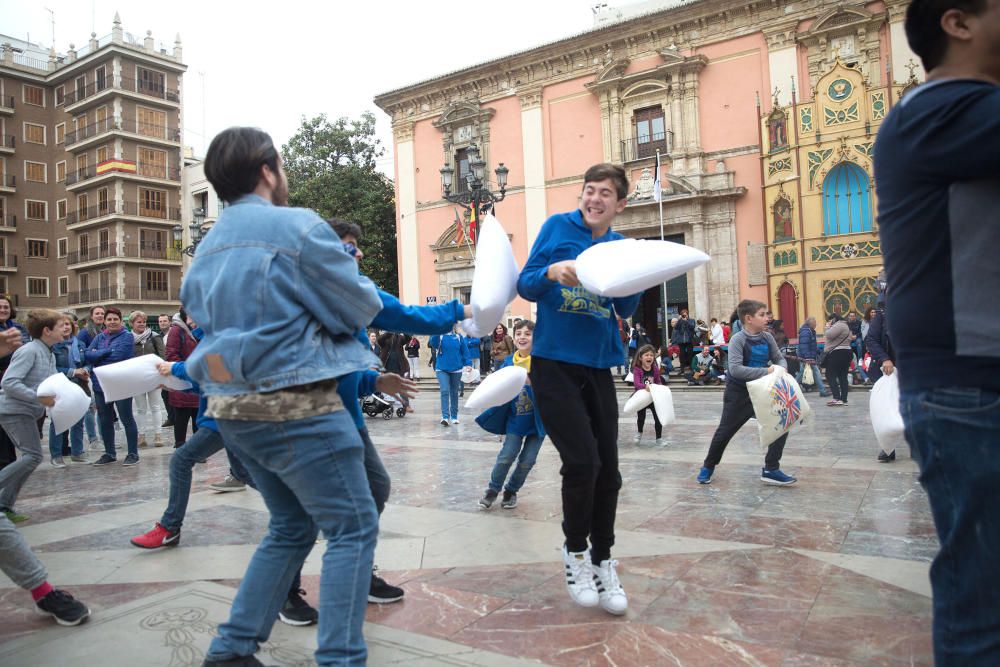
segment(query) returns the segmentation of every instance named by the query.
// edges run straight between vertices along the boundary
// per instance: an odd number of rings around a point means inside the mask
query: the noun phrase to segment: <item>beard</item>
[[[275,189],[271,192],[271,201],[276,206],[288,206],[288,195],[289,195],[287,179],[285,178],[281,178]]]

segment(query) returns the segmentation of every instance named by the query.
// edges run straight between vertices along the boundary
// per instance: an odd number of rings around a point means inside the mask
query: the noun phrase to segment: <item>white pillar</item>
[[[916,65],[913,71],[918,81],[923,81],[926,76],[920,59],[910,48],[906,38],[903,21],[903,15],[899,15],[897,20],[893,20],[892,11],[889,27],[892,75],[894,82],[903,83],[909,79],[910,71],[908,67],[911,63]]]
[[[398,262],[400,282],[400,297],[403,303],[413,305],[420,304],[419,263],[419,248],[417,234],[415,181],[415,160],[412,122],[395,128],[396,141],[395,148],[396,156],[399,218],[398,225],[398,233],[400,241]]]
[[[773,99],[772,93],[776,87],[779,91],[777,100],[782,107],[791,104],[791,87],[792,79],[797,73],[797,57],[795,44],[789,47],[769,51],[768,56],[769,76],[772,89],[767,92],[767,98]]]
[[[520,96],[522,108],[521,126],[522,130],[523,166],[525,193],[526,240],[529,250],[546,218],[545,176],[544,169],[545,164],[543,122],[541,103],[541,89],[534,93]]]
[[[710,318],[709,305],[708,273],[706,265],[701,265],[693,270],[694,294],[694,303],[690,311],[693,319],[703,319],[707,322]],[[705,231],[703,225],[696,222],[692,227],[692,237],[690,245],[707,253]]]

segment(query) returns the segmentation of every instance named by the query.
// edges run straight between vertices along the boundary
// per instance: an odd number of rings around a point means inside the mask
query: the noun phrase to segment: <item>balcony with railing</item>
[[[17,255],[0,254],[0,270],[16,270],[18,265],[17,259]]]
[[[65,145],[68,151],[75,144],[82,142],[87,139],[110,132],[118,128],[114,118],[109,117],[99,121],[80,127],[75,130],[66,132],[65,139]]]
[[[111,261],[128,260],[171,262],[181,263],[182,253],[175,248],[166,244],[156,243],[109,243],[71,252],[67,256],[67,266],[107,260]]]
[[[0,215],[0,232],[15,232],[17,227],[17,218],[15,214],[8,214],[6,215]]]
[[[77,291],[68,293],[68,305],[77,305],[93,303],[106,303],[117,299],[119,290],[116,286],[105,286],[101,287]]]
[[[138,164],[136,174],[125,174],[128,175],[174,181],[180,181],[181,172],[178,168],[157,164]]]
[[[121,291],[123,301],[140,301],[145,302],[158,301],[180,301],[180,290],[176,289],[172,291],[168,290],[160,290],[150,289],[146,287],[127,286]]]
[[[658,149],[662,157],[669,155],[672,149],[673,132],[669,130],[663,132],[644,135],[621,141],[622,163],[655,157]]]
[[[2,173],[0,176],[0,191],[7,192],[14,192],[16,189],[16,177],[14,174]]]
[[[0,113],[13,114],[15,109],[15,97],[8,95],[2,95],[0,98]]]
[[[176,127],[163,126],[127,119],[122,119],[119,123],[119,127],[122,131],[138,135],[146,139],[156,139],[176,143],[180,143],[180,129]]]
[[[124,204],[124,215],[140,217],[150,219],[156,219],[168,222],[173,222],[180,221],[182,216],[180,208],[174,207],[155,207],[135,202],[126,201]]]
[[[81,109],[116,91],[122,91],[135,94],[176,104],[179,103],[179,92],[156,83],[142,80],[136,80],[134,72],[124,72],[120,80],[109,77],[102,83],[95,82],[67,91],[64,97],[64,103],[67,111],[73,111]]]
[[[65,184],[67,187],[79,183],[97,176],[96,166],[89,166],[66,174]]]
[[[13,135],[0,135],[0,151],[8,153],[12,153],[14,151],[16,142],[16,137]]]
[[[83,222],[99,220],[107,216],[118,214],[122,212],[122,206],[116,201],[108,201],[84,208],[69,212],[66,219],[66,223],[68,227]]]

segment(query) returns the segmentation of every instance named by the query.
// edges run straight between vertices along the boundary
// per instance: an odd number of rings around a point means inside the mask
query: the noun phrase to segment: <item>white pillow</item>
[[[692,247],[667,241],[623,239],[594,245],[579,255],[576,261],[576,275],[587,290],[604,297],[623,297],[637,294],[687,272],[709,261],[709,255]]]
[[[671,390],[664,385],[652,384],[650,387],[652,395],[652,400],[658,419],[663,426],[673,423],[676,419]]]
[[[90,406],[91,400],[80,386],[69,379],[61,372],[48,377],[40,383],[36,391],[36,396],[51,396],[55,398],[55,406],[45,408],[55,427],[56,434],[64,433],[83,418]]]
[[[504,404],[514,399],[518,395],[528,379],[527,372],[524,368],[517,366],[508,366],[490,374],[479,384],[465,403],[466,409],[484,409]]]
[[[900,401],[897,369],[890,375],[883,375],[873,386],[870,392],[870,413],[872,425],[879,445],[882,450],[889,452],[905,444],[904,427],[899,405]]]
[[[633,415],[652,404],[653,402],[653,397],[651,393],[644,390],[638,390],[627,400],[622,410],[624,415]]]
[[[494,330],[501,321],[507,306],[517,296],[516,288],[519,271],[508,236],[499,222],[492,214],[488,214],[481,223],[476,252],[476,263],[471,292],[470,303],[472,310],[472,327],[463,321],[463,328],[470,336],[481,337]]]
[[[747,383],[747,388],[757,421],[761,447],[765,449],[780,436],[788,432],[793,426],[803,424],[811,415],[811,408],[805,399],[801,389],[794,377],[778,365],[773,372],[761,378]]]
[[[191,384],[172,375],[164,377],[158,373],[157,365],[164,360],[153,354],[148,354],[111,364],[93,368],[107,402],[121,400],[152,391],[161,385],[174,390],[184,390],[192,388]]]

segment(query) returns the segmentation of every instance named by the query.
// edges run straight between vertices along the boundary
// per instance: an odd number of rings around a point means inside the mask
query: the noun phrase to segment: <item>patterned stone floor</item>
[[[719,665],[931,665],[929,563],[938,546],[927,502],[907,452],[893,465],[878,465],[865,394],[854,395],[850,408],[828,408],[816,399],[814,421],[790,437],[782,467],[801,481],[791,488],[772,488],[758,482],[761,457],[752,422],[736,436],[709,487],[693,481],[721,410],[721,392],[674,392],[678,421],[667,429],[664,446],[654,445],[648,424],[646,438],[636,444],[634,419],[622,418],[620,444],[624,484],[619,507],[615,553],[631,608],[624,619],[572,605],[562,584],[558,552],[561,543],[558,456],[547,442],[514,510],[479,511],[477,504],[499,446],[498,439],[477,429],[469,412],[458,427],[440,427],[436,394],[416,399],[416,415],[368,422],[393,481],[393,494],[383,518],[376,560],[384,576],[407,590],[404,602],[368,609],[369,664]],[[136,651],[148,651],[150,665],[197,665],[267,524],[267,512],[255,491],[216,495],[206,486],[226,473],[224,455],[196,467],[193,494],[179,549],[147,553],[130,546],[128,538],[151,527],[165,507],[170,449],[145,449],[138,467],[40,467],[25,486],[17,509],[32,518],[20,528],[50,570],[50,579],[87,602],[94,614],[81,628],[58,628],[33,613],[29,596],[0,575],[0,665],[135,665]],[[260,657],[268,664],[310,665],[315,631],[279,625]],[[306,562],[304,582],[313,601],[317,593],[322,542]]]

